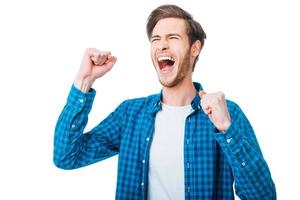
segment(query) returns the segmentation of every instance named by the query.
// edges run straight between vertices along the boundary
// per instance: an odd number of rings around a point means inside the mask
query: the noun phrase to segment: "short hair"
[[[175,5],[162,5],[153,10],[149,16],[147,22],[146,28],[148,39],[150,40],[154,28],[158,21],[165,18],[177,18],[184,19],[186,24],[186,29],[189,41],[190,47],[195,41],[199,40],[201,44],[201,49],[202,49],[204,45],[204,41],[206,38],[206,34],[202,28],[202,27],[199,22],[195,21],[190,13]],[[198,55],[195,60],[195,61],[193,65],[193,70],[198,59]]]

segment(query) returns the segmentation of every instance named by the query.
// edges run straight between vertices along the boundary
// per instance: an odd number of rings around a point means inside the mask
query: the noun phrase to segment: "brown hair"
[[[190,47],[195,41],[199,40],[201,44],[201,50],[204,45],[204,41],[206,38],[206,34],[199,23],[193,19],[192,15],[187,12],[181,8],[175,5],[162,5],[152,11],[148,18],[146,28],[148,39],[150,40],[152,33],[153,30],[158,21],[165,18],[177,18],[184,19],[186,23],[186,29],[189,40]],[[195,60],[194,64],[193,65],[193,70],[198,59],[198,55]]]

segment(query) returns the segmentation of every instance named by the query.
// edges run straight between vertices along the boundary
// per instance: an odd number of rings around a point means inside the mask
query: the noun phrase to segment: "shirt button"
[[[188,144],[190,143],[188,138],[186,141],[187,145]]]
[[[242,162],[241,164],[244,168],[246,166],[246,162]]]
[[[187,168],[190,168],[190,164],[191,163],[187,162]]]
[[[79,102],[82,103],[83,103],[83,99],[79,99]]]
[[[71,124],[73,125],[70,127],[74,129],[76,126],[75,124]]]
[[[147,143],[150,139],[148,136],[146,139]]]
[[[231,142],[232,138],[227,138],[226,141],[228,144]]]
[[[142,160],[142,163],[145,164],[145,160]]]
[[[143,187],[144,186],[144,182],[141,182],[141,186]]]

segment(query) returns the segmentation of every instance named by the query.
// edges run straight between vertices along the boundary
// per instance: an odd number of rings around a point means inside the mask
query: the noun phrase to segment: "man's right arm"
[[[91,86],[96,79],[102,76],[111,69],[117,59],[106,52],[102,52],[96,49],[87,49],[82,60],[81,66],[70,92],[65,106],[56,124],[54,142],[54,162],[57,167],[65,169],[72,169],[88,165],[114,155],[118,153],[118,141],[124,109],[120,106],[90,132],[83,134],[86,125],[88,120],[88,115],[92,107],[92,105],[96,92]]]

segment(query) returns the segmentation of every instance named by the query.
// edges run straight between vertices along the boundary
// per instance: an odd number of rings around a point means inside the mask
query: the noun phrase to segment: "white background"
[[[259,0],[245,1],[235,0],[217,1],[211,0],[199,1],[132,1],[56,1],[12,0],[0,2],[0,84],[1,88],[0,109],[1,125],[0,154],[0,199],[114,199],[117,167],[117,156],[85,168],[69,171],[57,169],[52,162],[53,141],[54,129],[57,118],[66,102],[66,98],[79,66],[85,47],[96,47],[103,50],[109,50],[119,58],[113,70],[94,85],[97,94],[86,131],[96,125],[116,107],[124,99],[143,96],[159,92],[160,86],[150,60],[149,44],[145,32],[146,18],[153,9],[164,3],[175,3],[190,12],[202,25],[207,34],[207,39],[194,73],[194,80],[202,83],[207,92],[224,91],[228,98],[238,103],[247,115],[253,126],[277,188],[278,199],[295,199],[299,198],[299,126],[299,82],[298,78],[300,35],[299,21],[300,17],[297,1],[287,0],[275,1]]]

